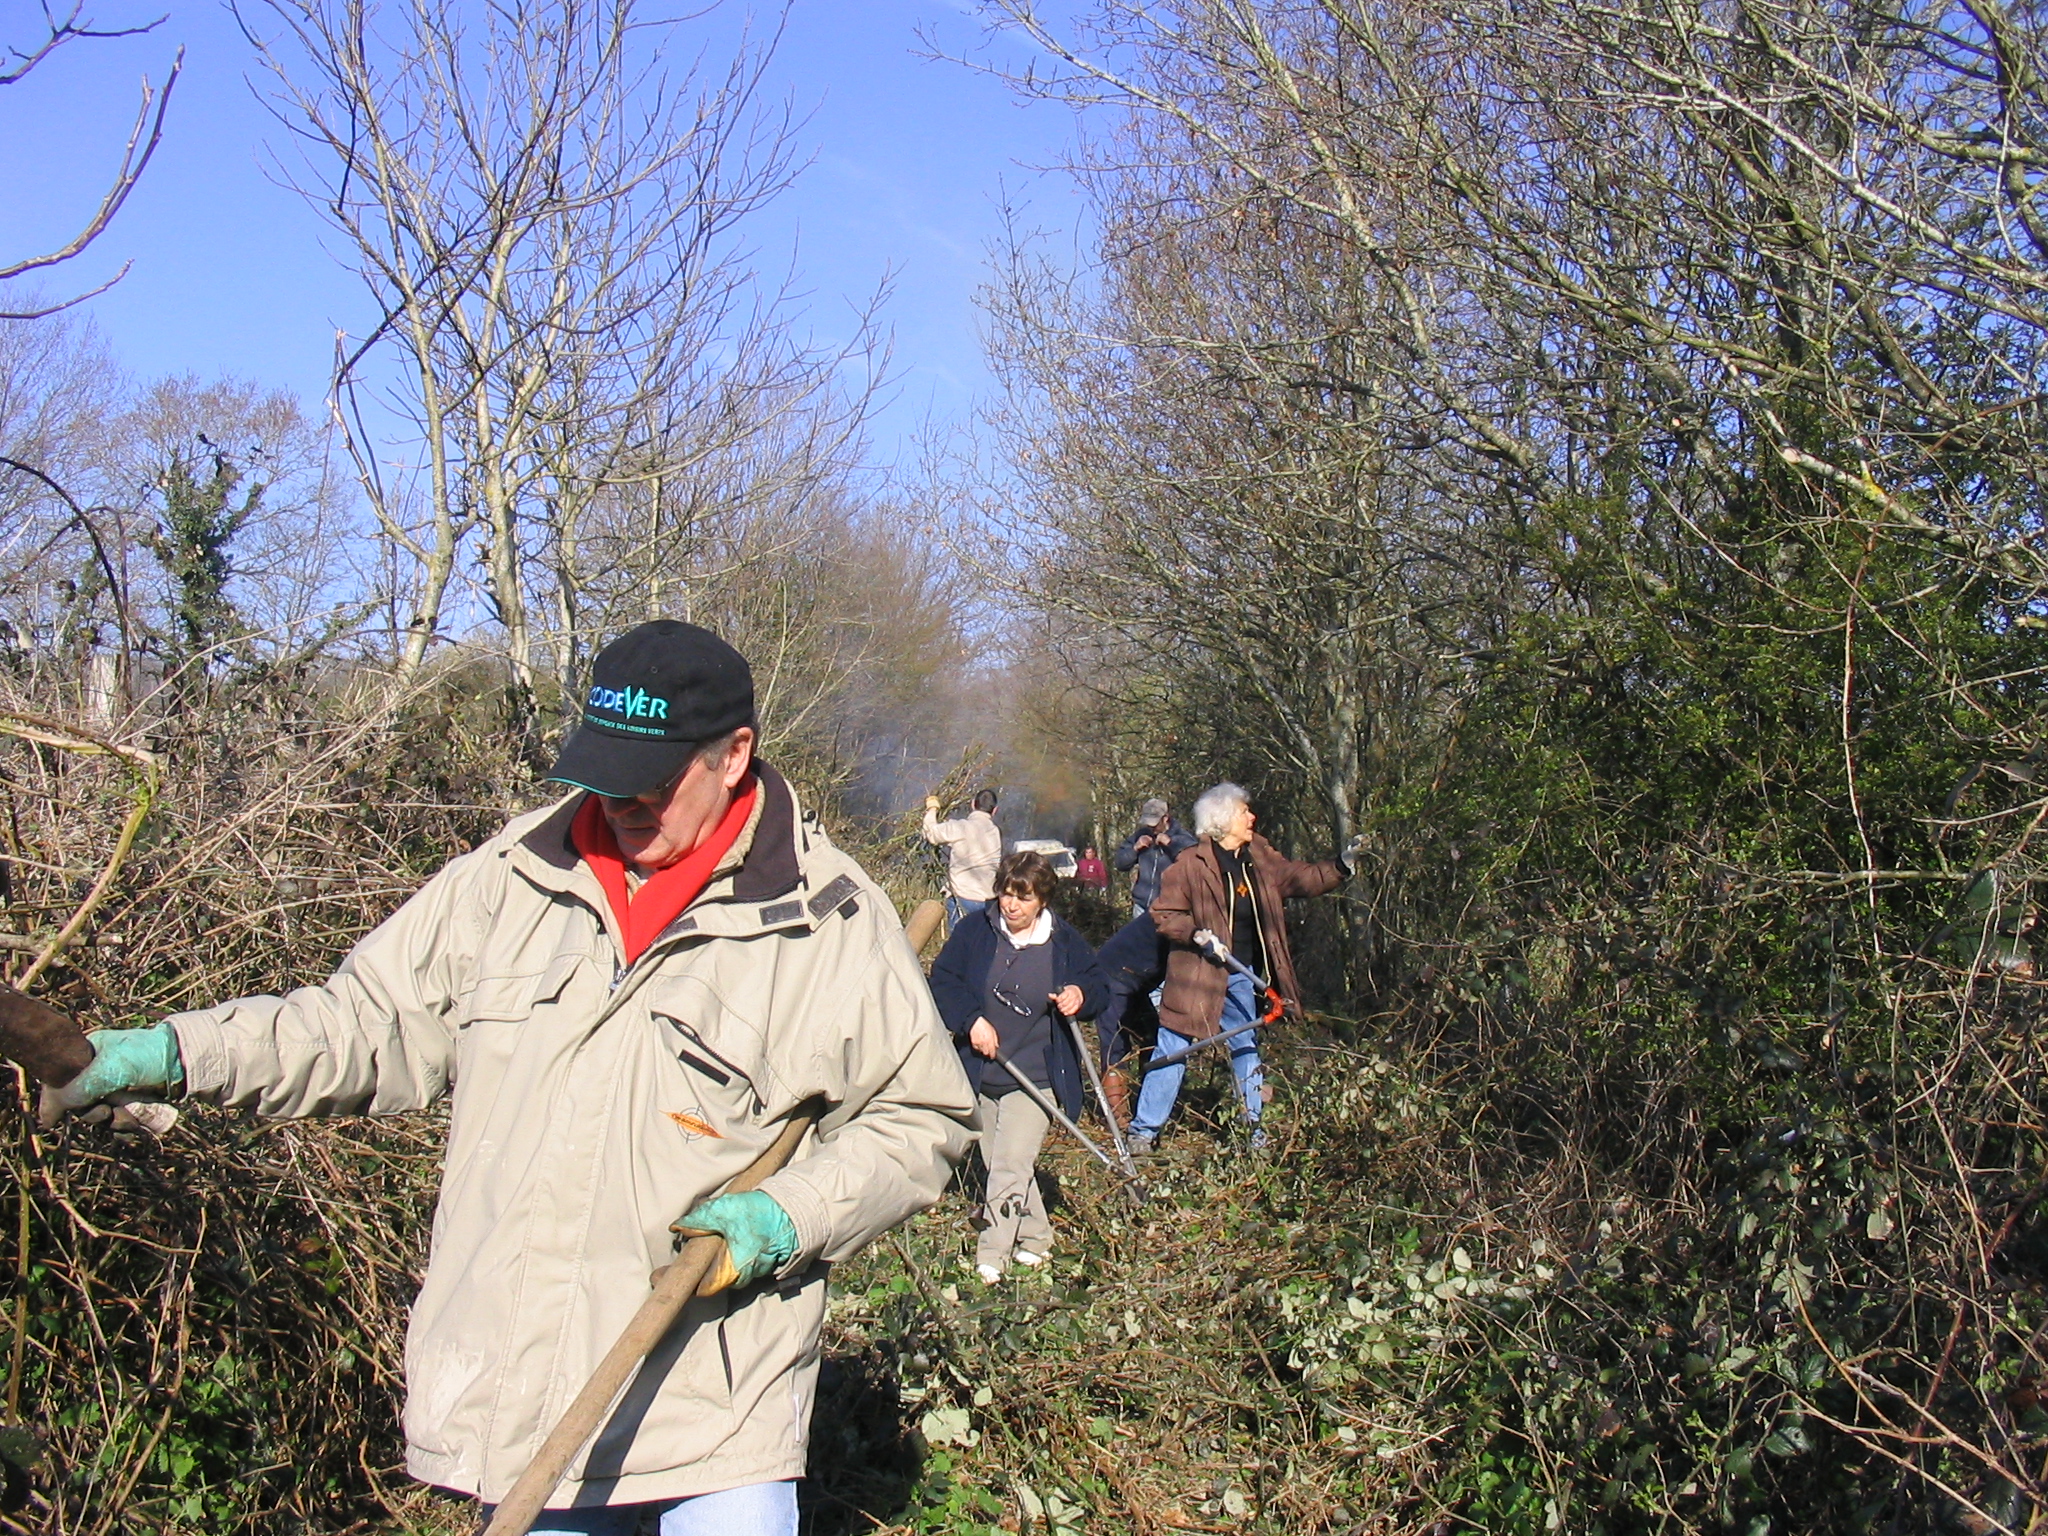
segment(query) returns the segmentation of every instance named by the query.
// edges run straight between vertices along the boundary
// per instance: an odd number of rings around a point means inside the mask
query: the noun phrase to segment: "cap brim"
[[[548,778],[610,797],[627,798],[647,794],[670,783],[684,768],[700,743],[623,737],[580,726],[565,743]]]

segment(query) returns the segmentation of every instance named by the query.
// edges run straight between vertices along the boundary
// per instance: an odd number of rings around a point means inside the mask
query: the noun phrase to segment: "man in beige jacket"
[[[552,775],[578,789],[452,862],[353,951],[324,985],[178,1015],[151,1030],[99,1032],[94,1064],[55,1099],[60,1111],[118,1095],[177,1094],[274,1116],[407,1112],[450,1094],[449,1140],[427,1272],[409,1324],[404,1425],[413,1476],[490,1502],[502,1497],[647,1292],[650,1271],[671,1259],[676,1226],[727,1237],[726,1289],[693,1302],[565,1479],[535,1531],[624,1536],[653,1505],[664,1536],[794,1536],[829,1267],[936,1200],[973,1134],[974,1099],[887,896],[831,842],[780,775],[754,757],[753,680],[739,653],[697,627],[660,620],[624,635],[598,656],[583,718]],[[794,1160],[752,1194],[715,1195],[813,1098],[824,1114]]]
[[[949,926],[957,927],[966,917],[981,912],[994,898],[993,879],[1003,855],[1003,836],[993,817],[999,799],[993,789],[983,789],[974,796],[969,815],[963,818],[939,822],[940,800],[935,796],[927,796],[921,828],[926,841],[949,849],[947,910]]]

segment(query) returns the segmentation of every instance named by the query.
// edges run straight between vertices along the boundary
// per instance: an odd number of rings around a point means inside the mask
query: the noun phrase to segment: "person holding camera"
[[[1174,823],[1164,798],[1148,798],[1141,807],[1137,827],[1118,847],[1112,859],[1117,871],[1135,871],[1132,891],[1132,917],[1143,916],[1157,898],[1164,873],[1182,853],[1196,845],[1198,839]]]

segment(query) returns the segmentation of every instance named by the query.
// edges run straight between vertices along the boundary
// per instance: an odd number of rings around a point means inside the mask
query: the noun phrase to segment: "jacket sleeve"
[[[1062,936],[1064,948],[1062,985],[1069,984],[1080,986],[1083,994],[1083,1005],[1075,1017],[1083,1019],[1096,1019],[1108,1004],[1110,995],[1107,977],[1094,952],[1077,931],[1070,926],[1065,926]]]
[[[979,1012],[981,990],[969,978],[971,944],[968,925],[962,924],[955,927],[933,963],[929,981],[930,990],[944,1025],[954,1036],[965,1036]]]
[[[1168,846],[1169,857],[1176,860],[1182,852],[1197,846],[1199,840],[1195,835],[1183,828],[1176,826],[1171,835]]]
[[[455,860],[359,943],[325,984],[295,990],[283,997],[259,996],[171,1016],[189,1096],[274,1117],[397,1112],[425,1107],[447,1090],[456,1046],[448,1016],[455,1000],[465,993],[491,903],[480,889],[495,858],[480,852]]]
[[[1159,934],[1172,942],[1185,946],[1192,943],[1195,925],[1191,909],[1191,862],[1183,856],[1177,859],[1162,875],[1159,893],[1149,911]]]
[[[1139,856],[1136,844],[1140,832],[1135,829],[1119,845],[1113,855],[1114,867],[1119,871],[1128,871],[1134,867]]]
[[[936,811],[930,807],[925,808],[922,825],[923,834],[928,842],[938,845],[945,845],[958,842],[965,833],[967,823],[960,821],[938,822]]]
[[[1163,976],[1162,945],[1149,911],[1124,925],[1097,952],[1096,959],[1112,991],[1150,991]]]
[[[1334,889],[1346,880],[1346,871],[1338,861],[1297,861],[1281,856],[1276,884],[1284,897],[1307,897],[1320,896]]]
[[[913,956],[900,939],[875,950],[846,1023],[845,1039],[853,1052],[844,1100],[827,1115],[807,1153],[759,1186],[785,1209],[798,1236],[797,1251],[780,1273],[796,1274],[820,1259],[836,1263],[851,1257],[884,1232],[938,1201],[978,1129],[976,1099]]]

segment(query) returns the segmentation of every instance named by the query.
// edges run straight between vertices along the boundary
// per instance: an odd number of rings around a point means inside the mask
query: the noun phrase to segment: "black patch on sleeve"
[[[803,910],[801,902],[793,900],[760,908],[759,919],[763,925],[775,925],[800,917]]]
[[[820,920],[834,910],[844,904],[858,893],[859,886],[851,877],[842,874],[830,882],[809,900],[808,907],[813,920]]]

